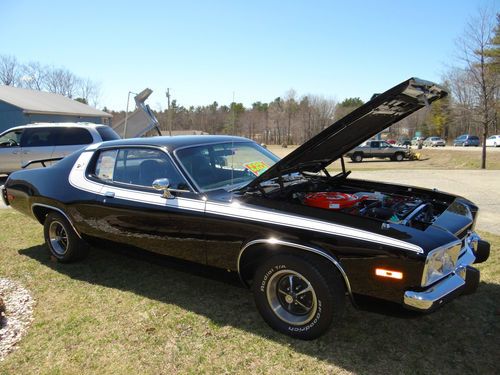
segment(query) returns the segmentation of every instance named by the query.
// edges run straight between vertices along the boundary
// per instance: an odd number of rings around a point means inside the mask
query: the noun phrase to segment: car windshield
[[[253,142],[228,142],[222,143],[196,146],[177,150],[175,153],[178,159],[184,168],[202,191],[206,191],[220,189],[231,190],[247,184],[267,170],[271,166],[280,159],[264,148]]]

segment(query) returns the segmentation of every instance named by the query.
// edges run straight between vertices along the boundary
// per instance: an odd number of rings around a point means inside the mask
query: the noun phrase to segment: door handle
[[[109,198],[113,198],[115,197],[115,193],[110,191],[108,191],[104,193],[104,197]]]

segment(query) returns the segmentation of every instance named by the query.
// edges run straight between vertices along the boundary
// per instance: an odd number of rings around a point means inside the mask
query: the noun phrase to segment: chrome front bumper
[[[422,291],[414,291],[410,290],[405,292],[404,297],[404,305],[409,308],[424,311],[430,311],[464,291],[467,283],[473,283],[477,284],[479,281],[478,275],[479,271],[469,266],[476,261],[476,256],[472,247],[465,240],[465,252],[459,257],[455,271],[430,287]],[[472,277],[474,275],[478,276]]]

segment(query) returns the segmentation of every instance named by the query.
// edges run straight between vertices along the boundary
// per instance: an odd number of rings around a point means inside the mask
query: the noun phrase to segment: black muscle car
[[[368,296],[398,303],[410,309],[428,312],[460,294],[473,292],[479,283],[479,273],[471,264],[486,261],[490,246],[473,232],[478,207],[466,199],[439,191],[348,178],[342,155],[391,125],[446,94],[441,88],[431,82],[410,79],[381,94],[326,129],[281,160],[261,146],[245,138],[226,136],[155,137],[112,141],[90,146],[66,157],[51,167],[19,171],[11,174],[2,190],[2,198],[15,209],[33,217],[42,224],[48,249],[61,262],[75,261],[86,256],[89,243],[112,242],[238,272],[243,283],[253,289],[256,305],[263,318],[274,329],[299,339],[313,339],[324,333],[333,321],[339,318],[347,296],[354,302],[358,296]],[[338,158],[342,161],[342,171],[332,176],[327,167]]]

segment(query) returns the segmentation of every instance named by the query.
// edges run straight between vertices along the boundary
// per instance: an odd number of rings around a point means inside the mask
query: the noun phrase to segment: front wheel
[[[68,263],[82,259],[87,255],[89,247],[87,243],[80,239],[66,218],[58,212],[50,212],[47,216],[44,222],[44,235],[46,243],[52,256],[54,256],[59,262]]]
[[[362,162],[363,158],[363,154],[359,153],[355,153],[352,157],[351,160],[354,162],[358,163]]]
[[[295,338],[306,340],[314,339],[325,333],[333,321],[339,319],[345,305],[345,288],[338,271],[324,262],[317,260],[284,254],[272,257],[259,266],[255,274],[253,282],[253,290],[256,306],[264,320],[274,329]]]

